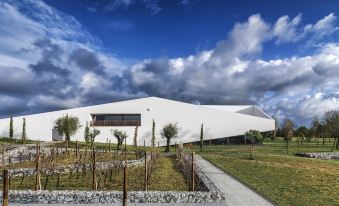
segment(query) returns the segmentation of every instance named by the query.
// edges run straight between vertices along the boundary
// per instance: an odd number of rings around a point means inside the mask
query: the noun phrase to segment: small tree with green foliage
[[[250,130],[245,133],[245,138],[248,138],[251,142],[251,149],[250,158],[253,159],[254,159],[253,153],[254,145],[255,142],[262,142],[263,140],[263,135],[259,132],[261,131],[254,130]]]
[[[293,121],[287,118],[287,120],[286,118],[283,124],[282,130],[284,139],[286,142],[286,148],[288,154],[289,145],[290,140],[291,141],[293,135],[293,131],[294,125]]]
[[[121,146],[126,138],[127,138],[127,134],[126,132],[121,130],[115,129],[116,130],[111,130],[111,132],[114,136],[115,137],[117,138],[117,150],[121,150]]]
[[[324,119],[326,127],[326,129],[328,133],[331,137],[335,139],[332,149],[332,151],[333,151],[335,147],[337,151],[339,148],[339,111],[330,111],[326,113],[325,112]]]
[[[262,142],[263,140],[263,135],[259,132],[261,131],[254,130],[250,130],[246,132],[245,135],[251,142],[252,143],[254,144],[256,142]]]
[[[90,142],[91,142],[91,147],[93,150],[95,139],[95,137],[99,135],[100,134],[100,130],[96,129],[92,129],[92,130],[90,129],[88,134]]]
[[[152,129],[152,148],[156,147],[155,146],[155,122],[153,118]]]
[[[22,144],[25,144],[27,136],[26,135],[26,120],[24,117],[23,120],[22,134],[21,138]]]
[[[295,132],[295,135],[299,137],[306,138],[307,141],[310,141],[311,136],[312,138],[312,133],[309,132],[307,128],[308,127],[302,126],[301,126],[297,128]]]
[[[90,142],[90,134],[89,136],[90,132],[90,129],[88,125],[88,122],[86,122],[86,124],[84,132],[84,138],[86,146],[86,151],[88,147],[88,145]]]
[[[80,122],[78,117],[73,116],[69,116],[67,113],[66,116],[61,117],[57,119],[54,123],[54,128],[56,128],[59,133],[59,135],[64,135],[65,137],[65,142],[68,148],[69,145],[70,139],[71,136],[75,135],[75,134],[79,128],[81,128]]]
[[[316,116],[315,116],[312,121],[311,126],[312,133],[318,138],[322,138],[322,143],[324,146],[325,142],[325,134],[324,136],[325,130],[325,124],[324,120]]]
[[[203,129],[203,124],[201,125],[200,138],[200,150],[202,153],[203,147],[203,143],[204,139],[203,141],[204,136]]]
[[[13,127],[13,117],[11,114],[10,121],[9,132],[9,136],[12,140],[13,136],[13,132],[14,134]]]
[[[138,130],[138,126],[136,126],[135,129],[134,133],[133,146],[136,147],[137,147],[137,140]]]
[[[275,126],[272,137],[271,136],[271,140],[277,139],[276,138],[278,135],[278,128],[279,130],[278,124],[278,120],[273,114],[272,118],[273,118],[275,122]]]
[[[162,130],[161,134],[162,138],[166,138],[167,142],[167,143],[166,147],[165,152],[170,152],[170,147],[171,139],[177,137],[178,132],[178,128],[176,123],[170,123],[166,125],[165,125]]]

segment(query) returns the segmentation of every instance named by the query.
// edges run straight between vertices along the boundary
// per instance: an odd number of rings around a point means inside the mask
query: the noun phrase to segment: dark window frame
[[[131,113],[132,114],[120,113],[103,113],[101,114],[91,114],[92,120],[90,124],[90,126],[135,126],[141,126],[141,114]],[[120,118],[116,119],[112,118],[113,119],[108,118],[111,116],[112,117],[117,116],[115,117],[120,117],[121,115],[121,120]],[[136,119],[128,119],[128,117],[136,117]],[[98,115],[100,118],[99,117],[99,120],[97,120]],[[101,118],[102,117],[103,115],[103,118]]]

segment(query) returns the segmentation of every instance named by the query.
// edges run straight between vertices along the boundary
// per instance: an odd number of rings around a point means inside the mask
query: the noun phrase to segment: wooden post
[[[5,169],[3,171],[3,204],[1,205],[5,206],[8,206],[8,199],[9,183],[8,178],[9,176],[8,171],[9,170]]]
[[[127,182],[128,184],[127,179],[128,181],[127,177],[128,179],[127,174],[127,153],[126,138],[125,139],[125,159],[124,163],[125,161],[124,168],[124,178],[123,193],[123,206],[126,206],[127,204]]]
[[[96,177],[96,155],[95,150],[93,147],[92,158],[93,156],[92,161],[92,186],[93,190],[97,190]]]
[[[145,145],[145,139],[144,142],[144,150],[146,146]]]
[[[175,155],[177,152],[177,142],[175,142]]]
[[[5,147],[3,147],[3,151],[2,162],[2,167],[4,170],[5,166],[5,156],[6,154]]]
[[[159,147],[159,141],[158,143],[158,149]]]
[[[78,156],[78,143],[76,139],[76,144],[75,149],[76,159]]]
[[[111,140],[109,140],[109,154],[111,150]]]
[[[60,177],[60,173],[58,173],[57,176],[57,187],[56,185],[57,189],[59,189]]]
[[[108,152],[109,142],[108,138],[106,138],[106,143],[105,152],[107,153]]]
[[[35,187],[36,192],[37,190],[41,190],[40,172],[40,142],[38,142],[36,146],[37,148],[36,147],[37,152],[36,157],[36,172]]]
[[[148,176],[147,171],[147,153],[145,150],[145,168],[144,166],[145,172],[144,171],[145,175],[144,180],[145,191],[147,191],[147,180],[148,182],[147,174]]]
[[[254,144],[252,140],[251,149],[250,159],[253,159],[253,150]]]
[[[191,170],[191,185],[192,183],[191,188],[193,192],[195,189],[195,185],[194,170],[194,151],[192,154]]]

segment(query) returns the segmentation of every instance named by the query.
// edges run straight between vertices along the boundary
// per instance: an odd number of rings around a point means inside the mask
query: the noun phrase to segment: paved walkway
[[[203,171],[210,179],[220,190],[226,194],[226,204],[229,206],[272,206],[272,204],[267,200],[235,179],[218,168],[209,162],[198,155],[196,155],[197,164],[200,166]]]

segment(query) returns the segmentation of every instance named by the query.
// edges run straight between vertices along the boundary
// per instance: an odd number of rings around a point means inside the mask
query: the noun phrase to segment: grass
[[[21,139],[17,139],[6,137],[0,137],[0,144],[22,144]],[[31,140],[27,140],[26,139],[25,144],[28,144],[37,143],[37,141]]]
[[[189,189],[188,185],[186,184],[186,180],[185,176],[181,173],[179,171],[177,167],[177,160],[173,157],[163,157],[161,158],[160,158],[156,161],[154,171],[153,171],[149,180],[149,187],[148,185],[149,190],[168,191],[188,191]]]
[[[333,160],[323,160],[298,157],[294,155],[298,150],[297,143],[292,141],[287,154],[286,145],[280,138],[276,141],[266,141],[262,146],[256,146],[253,153],[254,159],[250,159],[250,146],[238,145],[205,147],[202,153],[197,146],[190,149],[194,151],[213,163],[225,171],[269,198],[278,205],[339,205],[339,161]],[[324,146],[319,143],[317,147],[315,142],[304,144],[299,146],[299,152],[328,151],[332,148],[333,141],[327,142]]]
[[[181,173],[177,170],[174,158],[168,157],[160,157],[157,161],[153,172],[150,177],[148,189],[151,190],[170,190],[179,191],[188,190],[185,179]],[[68,174],[64,174],[60,175],[59,187],[57,189],[57,176],[50,176],[48,182],[46,189],[49,190],[92,190],[92,174],[90,170],[85,174],[80,170],[77,176],[75,171],[72,175]],[[123,169],[113,170],[112,175],[110,170],[97,170],[97,174],[98,190],[123,190]],[[128,191],[140,191],[144,190],[144,166],[133,166],[128,168]],[[34,189],[35,176],[29,176],[22,179],[21,177],[15,178],[11,180],[10,189],[13,190]],[[42,190],[44,188],[46,176],[42,175],[41,180]],[[105,173],[106,175],[106,182],[105,179]]]
[[[77,177],[76,172],[74,172],[71,177],[70,173],[66,174],[61,174],[60,177],[59,187],[57,189],[57,176],[55,175],[50,177],[46,189],[49,190],[92,190],[92,175],[91,171],[87,171],[85,175],[80,170]],[[123,174],[122,170],[114,170],[112,174],[112,178],[110,181],[110,170],[97,170],[97,174],[98,190],[123,190]],[[128,168],[128,179],[129,177],[128,186],[128,190],[132,191],[137,190],[143,190],[143,179],[141,178],[143,174],[143,167],[137,167],[136,166]],[[35,180],[35,176],[28,176],[21,182],[22,178],[16,178],[11,180],[10,190],[22,190],[29,189],[34,190]],[[46,181],[46,176],[42,174],[41,179],[42,190],[44,189],[45,179]],[[106,181],[104,181],[105,177],[105,173],[107,173]]]

